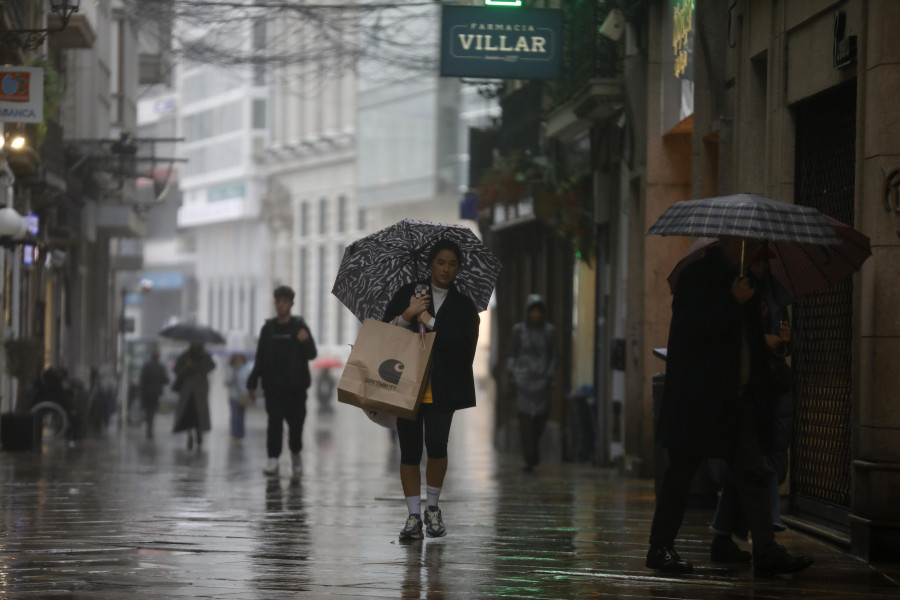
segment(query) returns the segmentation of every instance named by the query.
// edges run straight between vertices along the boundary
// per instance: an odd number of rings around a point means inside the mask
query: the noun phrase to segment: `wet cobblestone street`
[[[288,455],[282,455],[280,478],[265,478],[265,414],[259,406],[248,411],[248,435],[242,447],[229,444],[226,419],[219,413],[201,449],[187,450],[184,435],[172,435],[170,415],[158,416],[156,441],[144,440],[142,428],[129,428],[67,448],[64,444],[45,446],[42,452],[0,452],[0,598],[448,598],[801,598],[807,599],[896,598],[900,593],[897,566],[871,566],[824,542],[791,530],[778,537],[793,552],[810,553],[818,561],[810,570],[793,576],[754,580],[749,566],[723,567],[709,563],[708,511],[691,511],[677,548],[697,566],[695,575],[679,578],[659,576],[643,566],[654,499],[652,481],[620,478],[614,472],[580,464],[543,464],[532,474],[522,473],[517,457],[497,455],[491,444],[491,402],[457,414],[451,436],[450,467],[441,500],[448,537],[403,544],[396,539],[407,514],[398,481],[398,451],[388,431],[368,421],[360,410],[338,404],[331,415],[317,415],[315,402],[310,400],[303,455],[304,472],[297,480],[290,480]]]

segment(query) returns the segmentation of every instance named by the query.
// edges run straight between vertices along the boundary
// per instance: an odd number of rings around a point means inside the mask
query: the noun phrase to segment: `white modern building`
[[[177,219],[178,227],[193,237],[197,291],[196,320],[226,333],[231,347],[252,347],[252,339],[270,311],[267,242],[267,230],[261,219],[261,201],[266,191],[265,173],[253,159],[265,147],[267,131],[268,90],[264,67],[222,66],[190,63],[181,65],[176,78],[180,101],[181,155],[187,161],[181,168],[180,184],[183,196]],[[264,36],[257,35],[258,22],[246,23],[246,38],[232,41],[255,45],[265,44]]]

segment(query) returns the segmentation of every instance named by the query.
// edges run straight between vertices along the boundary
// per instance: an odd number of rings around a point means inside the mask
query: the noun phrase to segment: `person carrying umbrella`
[[[293,476],[298,477],[302,469],[300,454],[302,447],[302,431],[306,416],[306,399],[311,380],[308,362],[317,356],[316,344],[306,323],[302,318],[291,314],[294,301],[294,292],[289,286],[279,286],[273,291],[276,317],[267,320],[260,331],[254,366],[247,380],[247,387],[251,400],[255,402],[255,392],[261,377],[265,395],[265,406],[268,417],[267,434],[267,447],[268,461],[263,471],[267,475],[277,475],[279,468],[279,458],[282,452],[284,421],[288,423],[289,433],[288,444],[291,454]]]
[[[767,376],[767,350],[760,313],[760,297],[740,268],[744,254],[754,255],[760,241],[723,235],[719,246],[709,248],[703,257],[687,266],[678,279],[674,294],[668,345],[666,382],[657,423],[657,439],[669,452],[669,462],[662,480],[650,533],[650,547],[646,559],[646,567],[670,573],[691,573],[694,567],[678,555],[673,546],[683,518],[693,476],[703,457],[725,457],[753,539],[753,566],[755,575],[798,572],[814,562],[809,556],[792,556],[775,541],[770,513],[765,456],[771,443],[773,422]]]
[[[456,289],[454,282],[465,259],[458,244],[448,239],[438,239],[431,247],[427,259],[431,277],[421,282],[413,281],[403,286],[393,295],[384,312],[383,320],[416,331],[422,326],[437,333],[433,348],[433,363],[430,382],[415,420],[397,418],[397,430],[401,453],[400,479],[409,515],[399,535],[400,540],[422,539],[423,535],[423,521],[421,507],[421,478],[420,465],[424,446],[427,451],[426,478],[427,505],[424,514],[425,533],[430,537],[442,537],[447,533],[439,506],[439,499],[448,465],[448,441],[454,411],[475,406],[476,400],[472,366],[478,338],[480,318],[474,302]]]
[[[211,356],[200,342],[192,342],[187,350],[178,356],[173,369],[176,379],[173,385],[180,395],[176,407],[173,432],[187,431],[187,446],[189,450],[193,448],[195,432],[198,449],[202,442],[202,433],[211,430],[211,424],[208,397],[209,390],[208,373],[216,368]]]

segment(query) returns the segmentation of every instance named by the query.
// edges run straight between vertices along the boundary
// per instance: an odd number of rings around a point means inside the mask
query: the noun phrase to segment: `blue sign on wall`
[[[512,79],[558,79],[561,71],[563,11],[552,9],[501,9],[472,6],[442,5],[440,76]]]

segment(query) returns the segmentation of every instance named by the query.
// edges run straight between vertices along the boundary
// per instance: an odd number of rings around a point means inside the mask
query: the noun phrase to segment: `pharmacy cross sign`
[[[510,79],[558,79],[561,69],[563,16],[561,10],[543,9],[526,9],[506,10],[473,6],[443,5],[441,32],[441,76]]]

